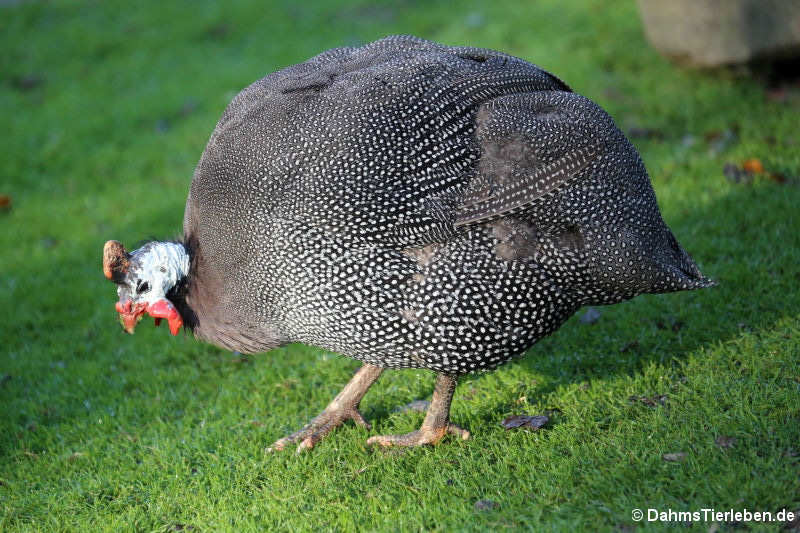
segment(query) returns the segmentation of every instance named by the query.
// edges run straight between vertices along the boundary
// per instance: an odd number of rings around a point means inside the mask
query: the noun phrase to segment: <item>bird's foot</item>
[[[469,431],[449,422],[447,424],[437,427],[428,427],[424,425],[418,430],[413,432],[399,435],[383,435],[371,437],[367,441],[367,445],[379,445],[383,447],[400,446],[417,446],[426,444],[437,445],[446,434],[454,435],[463,440],[467,440],[470,436]]]
[[[331,404],[309,423],[301,429],[274,442],[267,450],[268,452],[281,451],[288,445],[298,443],[296,453],[312,448],[319,442],[332,430],[341,425],[347,420],[352,420],[359,426],[370,430],[371,426],[362,416],[357,408],[336,406]]]
[[[364,364],[355,374],[348,383],[330,404],[321,413],[302,429],[276,441],[266,451],[271,452],[283,450],[289,444],[299,443],[297,447],[297,453],[312,448],[333,429],[339,426],[348,419],[352,420],[359,426],[369,429],[372,427],[365,420],[358,410],[360,402],[370,386],[376,381],[382,372],[382,368],[369,364]]]

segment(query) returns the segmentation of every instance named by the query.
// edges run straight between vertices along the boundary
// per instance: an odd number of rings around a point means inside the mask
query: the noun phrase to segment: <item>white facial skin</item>
[[[125,285],[118,285],[118,295],[121,301],[128,299],[136,303],[140,302],[152,304],[160,300],[166,299],[166,295],[189,270],[189,257],[183,245],[169,242],[152,242],[130,253],[130,266]]]

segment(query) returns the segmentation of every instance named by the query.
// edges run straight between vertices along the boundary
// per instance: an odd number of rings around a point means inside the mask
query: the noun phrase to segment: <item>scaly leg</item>
[[[267,451],[281,451],[289,444],[299,442],[296,452],[312,448],[333,429],[348,419],[352,419],[359,426],[370,429],[370,424],[366,422],[358,410],[359,403],[371,385],[378,379],[383,369],[377,366],[366,364],[360,368],[349,382],[327,407],[315,418],[308,424],[298,431],[276,441]]]
[[[436,445],[447,433],[455,435],[466,441],[470,436],[469,432],[449,422],[449,410],[457,381],[456,377],[444,374],[438,374],[431,403],[427,411],[426,416],[419,430],[410,433],[399,435],[384,435],[372,437],[367,440],[367,445],[377,444],[386,447],[395,445],[402,446],[416,446],[424,444]]]

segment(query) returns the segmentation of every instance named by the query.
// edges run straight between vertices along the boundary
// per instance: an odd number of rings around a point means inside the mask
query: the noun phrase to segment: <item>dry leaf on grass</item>
[[[752,175],[733,163],[727,162],[723,168],[723,174],[731,183],[750,183],[752,180]]]
[[[586,324],[594,324],[599,320],[601,315],[600,311],[592,307],[588,307],[585,312],[579,319],[580,322]]]
[[[623,346],[620,350],[621,353],[625,353],[630,351],[635,350],[639,347],[639,342],[635,340],[627,343]]]
[[[762,162],[757,158],[751,158],[744,161],[742,165],[742,169],[746,172],[751,173],[764,173],[764,168]]]
[[[668,394],[660,394],[649,397],[645,396],[640,396],[634,395],[629,397],[629,401],[632,403],[639,402],[648,406],[652,407],[656,407],[665,405],[668,398]]]
[[[743,162],[741,166],[729,162],[724,165],[723,173],[732,183],[748,183],[752,182],[755,175],[760,175],[779,184],[786,184],[789,180],[785,174],[779,172],[767,171],[759,158],[749,158]]]
[[[500,506],[494,501],[483,499],[485,500],[479,500],[474,504],[474,508],[478,511],[490,511]]]
[[[719,154],[726,150],[737,142],[738,136],[738,126],[736,126],[723,130],[713,130],[705,133],[704,138],[709,146],[709,151],[712,156]]]
[[[173,532],[182,531],[192,531],[197,529],[195,526],[188,524],[177,523],[172,525],[169,529],[169,531]]]
[[[721,435],[714,440],[715,444],[721,448],[733,448],[735,444],[736,440],[734,437]]]
[[[784,174],[775,172],[769,172],[767,175],[768,178],[777,183],[782,184],[787,183],[788,179]]]
[[[531,415],[514,415],[503,420],[501,424],[506,430],[522,428],[523,429],[537,431],[547,424],[549,417],[545,415],[529,416]]]
[[[15,77],[11,79],[11,85],[19,91],[29,91],[38,87],[45,83],[44,77],[35,73],[31,73],[29,74]]]

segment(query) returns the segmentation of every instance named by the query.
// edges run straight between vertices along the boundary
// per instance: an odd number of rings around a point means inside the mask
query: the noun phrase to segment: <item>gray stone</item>
[[[695,66],[708,67],[746,62],[755,59],[786,57],[800,54],[800,0],[637,0],[647,37],[657,50],[668,58]]]

